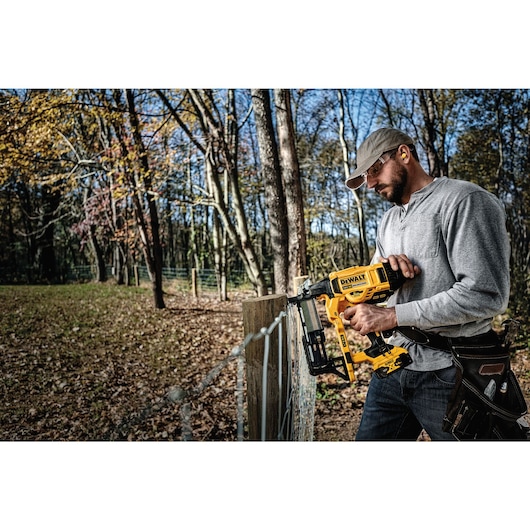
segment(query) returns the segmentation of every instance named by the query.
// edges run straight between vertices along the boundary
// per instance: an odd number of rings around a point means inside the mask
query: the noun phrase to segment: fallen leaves
[[[149,289],[118,286],[108,283],[59,286],[0,286],[0,304],[2,308],[0,323],[0,440],[180,440],[191,435],[193,440],[237,440],[236,362],[228,362],[212,383],[185,405],[189,410],[189,425],[183,421],[183,396],[202,383],[209,372],[227,357],[243,340],[241,301],[244,294],[236,294],[231,302],[218,302],[213,295],[206,294],[197,299],[185,294],[166,294],[166,310],[154,310]],[[314,440],[352,440],[359,422],[371,372],[364,363],[356,368],[356,383],[348,384],[332,375],[318,376],[317,381],[321,391],[315,407]],[[526,396],[530,396],[530,360],[527,349],[518,351],[512,365]],[[336,339],[334,329],[326,326],[327,343],[332,352]],[[352,343],[364,339],[351,336]]]
[[[149,290],[111,285],[84,284],[64,286],[21,286],[0,288],[0,301],[2,308],[0,358],[2,402],[0,406],[0,440],[93,440],[116,439],[143,440],[178,440],[181,436],[179,405],[165,398],[169,390],[178,386],[184,389],[194,386],[219,362],[225,358],[229,349],[242,340],[241,314],[237,302],[222,305],[211,298],[195,300],[186,295],[167,296],[167,310],[151,309],[151,299]],[[236,439],[235,367],[229,364],[215,383],[215,391],[208,390],[196,400],[197,415],[192,415],[193,427],[200,439],[225,440]]]

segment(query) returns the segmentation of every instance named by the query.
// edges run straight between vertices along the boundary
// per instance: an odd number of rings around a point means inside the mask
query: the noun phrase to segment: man
[[[387,308],[361,303],[344,311],[344,317],[354,329],[364,335],[369,332],[391,330],[400,327],[415,327],[435,339],[428,344],[417,342],[399,332],[394,332],[388,341],[406,348],[413,360],[412,364],[383,378],[372,377],[356,440],[400,439],[415,440],[424,428],[432,440],[454,440],[454,435],[441,429],[448,402],[455,385],[456,371],[450,347],[444,347],[447,336],[455,343],[486,343],[492,340],[492,318],[506,310],[509,296],[509,246],[503,206],[494,195],[474,184],[445,177],[434,178],[425,172],[420,163],[412,138],[397,129],[383,128],[370,135],[359,148],[356,169],[346,181],[347,187],[355,189],[366,183],[369,188],[394,205],[384,214],[378,230],[375,255],[372,261],[388,261],[394,270],[400,269],[408,280],[388,301]]]

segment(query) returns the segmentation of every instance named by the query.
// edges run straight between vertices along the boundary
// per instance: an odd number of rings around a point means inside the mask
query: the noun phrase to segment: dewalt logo
[[[346,278],[341,278],[340,281],[342,288],[346,285],[361,285],[366,283],[366,281],[365,274],[358,274],[360,275],[356,275]]]

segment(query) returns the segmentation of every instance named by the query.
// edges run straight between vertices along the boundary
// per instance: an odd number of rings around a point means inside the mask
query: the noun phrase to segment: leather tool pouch
[[[510,366],[510,349],[499,341],[495,344],[470,345],[453,345],[451,350],[457,370],[457,378],[455,388],[449,402],[443,424],[443,430],[451,433],[459,440],[503,440],[526,439],[527,435],[525,428],[518,420],[528,411],[521,388]]]

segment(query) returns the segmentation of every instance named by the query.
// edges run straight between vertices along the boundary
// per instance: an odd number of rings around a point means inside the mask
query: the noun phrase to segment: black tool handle
[[[387,276],[388,281],[390,285],[391,290],[394,291],[398,289],[405,283],[406,279],[400,269],[394,271],[389,262],[384,262],[386,263],[382,263],[384,269]]]

